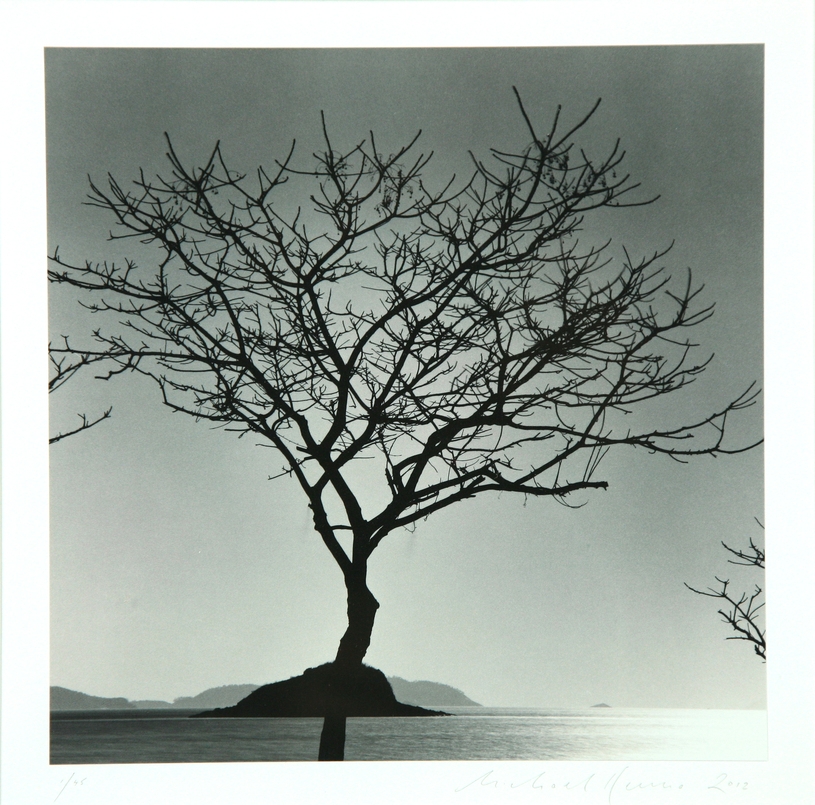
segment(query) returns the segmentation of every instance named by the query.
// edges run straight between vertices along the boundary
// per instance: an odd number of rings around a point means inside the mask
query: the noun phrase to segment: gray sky
[[[647,194],[662,194],[657,205],[601,218],[603,233],[643,255],[677,240],[667,262],[679,272],[690,265],[718,312],[697,337],[717,357],[698,387],[676,401],[676,416],[723,404],[761,376],[762,52],[759,47],[366,51],[49,51],[47,58],[49,239],[67,260],[104,259],[115,253],[104,241],[111,221],[82,203],[89,173],[101,181],[108,170],[124,183],[140,168],[163,170],[164,130],[187,160],[204,160],[218,138],[231,167],[248,171],[284,156],[293,137],[304,160],[318,145],[320,109],[337,144],[351,145],[373,130],[387,152],[423,129],[422,150],[433,150],[440,180],[465,167],[466,151],[524,144],[524,131],[510,87],[516,84],[533,119],[544,129],[559,103],[567,120],[577,121],[600,96],[604,100],[584,140],[597,153],[621,137],[629,169]],[[421,524],[414,534],[390,534],[370,561],[369,585],[381,604],[367,661],[390,674],[445,682],[490,705],[743,707],[764,704],[764,667],[745,644],[729,641],[714,601],[691,595],[681,582],[705,586],[724,573],[746,590],[754,583],[750,571],[729,566],[719,540],[739,546],[764,537],[752,519],[763,515],[762,452],[684,465],[631,452],[608,457],[599,477],[610,481],[609,491],[586,495],[580,511],[506,496],[463,503]],[[54,394],[52,431],[68,428],[79,410],[92,414],[114,404],[114,419],[51,448],[52,683],[99,695],[170,699],[219,684],[275,681],[332,658],[345,623],[344,587],[338,570],[312,528],[300,490],[266,478],[280,466],[271,452],[163,409],[154,387],[127,376],[114,383],[77,384]],[[71,294],[58,289],[51,298],[54,334],[77,328]],[[760,408],[745,417],[744,438],[760,432]]]

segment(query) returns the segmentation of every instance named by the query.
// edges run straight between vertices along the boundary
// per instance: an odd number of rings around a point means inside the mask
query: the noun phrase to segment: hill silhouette
[[[425,680],[410,681],[395,676],[387,678],[396,697],[400,702],[422,706],[482,706],[477,702],[473,701],[460,690],[451,686]]]
[[[129,700],[123,697],[106,697],[96,696],[58,686],[51,686],[51,711],[76,710],[153,709],[203,709],[226,708],[236,705],[262,686],[246,683],[219,686],[207,689],[193,696],[181,696],[171,702],[160,700]],[[412,681],[395,676],[386,678],[398,703],[423,707],[479,706],[458,689],[451,686],[426,680]]]
[[[94,696],[53,685],[50,690],[50,710],[100,710],[123,709],[136,709],[136,704],[122,697],[111,698]]]

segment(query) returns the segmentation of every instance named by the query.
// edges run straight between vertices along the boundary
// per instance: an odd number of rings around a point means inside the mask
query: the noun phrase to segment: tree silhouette
[[[49,394],[59,389],[80,371],[83,367],[95,362],[91,355],[73,354],[69,357],[65,355],[58,355],[52,350],[50,355],[51,369],[51,375],[48,386]],[[73,429],[66,432],[60,432],[49,438],[49,444],[55,444],[63,439],[89,429],[110,417],[112,413],[112,407],[111,406],[95,419],[89,419],[85,413],[77,414],[80,419],[80,425]],[[68,346],[66,338],[64,346]]]
[[[360,667],[368,647],[378,603],[367,584],[368,558],[387,535],[478,494],[509,492],[566,503],[575,492],[608,487],[596,471],[610,448],[639,448],[676,459],[741,452],[755,446],[725,442],[726,420],[753,403],[758,392],[752,386],[714,410],[679,418],[659,402],[690,384],[703,373],[711,358],[696,361],[686,332],[713,315],[689,274],[675,285],[661,262],[668,249],[638,260],[595,237],[578,238],[588,214],[652,203],[637,197],[618,141],[602,159],[592,158],[574,142],[601,102],[573,126],[562,127],[559,107],[547,132],[539,135],[515,90],[528,147],[493,151],[486,162],[473,155],[470,181],[434,184],[427,176],[432,155],[417,153],[418,137],[386,156],[372,134],[351,148],[336,150],[322,119],[323,148],[309,168],[294,164],[295,145],[269,172],[261,167],[251,179],[228,168],[218,143],[203,167],[187,167],[167,137],[168,175],[139,176],[128,189],[108,174],[104,187],[91,181],[88,203],[114,216],[113,240],[132,238],[144,246],[149,262],[73,264],[54,251],[49,278],[83,291],[83,305],[106,321],[79,350],[65,340],[50,349],[57,360],[64,355],[106,365],[102,379],[134,371],[155,381],[165,406],[204,421],[258,437],[279,451],[283,473],[295,478],[307,499],[315,528],[344,576],[348,621],[334,660],[336,667]],[[667,425],[636,427],[630,413],[640,409]],[[370,493],[374,465],[381,485]],[[339,540],[350,534],[350,552]]]
[[[752,644],[755,654],[766,661],[766,632],[759,625],[759,612],[765,607],[761,597],[763,590],[757,583],[752,594],[742,593],[736,598],[729,590],[730,580],[713,576],[720,585],[718,589],[712,587],[703,591],[684,583],[688,589],[697,594],[722,600],[727,606],[717,611],[736,634],[725,639],[732,640],[745,640]],[[732,548],[722,541],[722,546],[737,559],[728,559],[729,564],[756,567],[765,569],[765,550],[758,547],[751,538],[749,551]],[[763,530],[763,526],[757,519],[756,521]]]

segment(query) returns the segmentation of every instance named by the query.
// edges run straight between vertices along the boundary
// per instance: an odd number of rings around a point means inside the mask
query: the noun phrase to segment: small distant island
[[[192,710],[208,710],[233,707],[260,688],[258,684],[230,684],[207,689],[196,695],[178,697],[172,701],[154,700],[129,700],[123,697],[106,697],[96,696],[58,686],[52,686],[50,690],[50,711],[134,710],[157,709]],[[463,706],[481,706],[455,687],[425,680],[409,681],[396,676],[387,678],[396,699],[401,704],[427,708],[437,708]]]
[[[598,704],[592,705],[592,708],[608,708],[612,707],[608,704],[604,703],[600,703]]]

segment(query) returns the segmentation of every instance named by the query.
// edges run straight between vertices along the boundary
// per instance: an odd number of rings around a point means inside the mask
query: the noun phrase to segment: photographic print
[[[757,760],[766,759],[762,406],[763,46],[303,49],[47,49],[45,55],[49,259],[52,764],[355,760]]]
[[[812,7],[715,0],[693,15],[685,3],[585,2],[184,2],[2,3],[0,90],[4,115],[0,192],[2,403],[2,677],[0,799],[16,804],[211,803],[673,805],[797,803],[812,797],[813,662],[804,629],[813,534]]]

